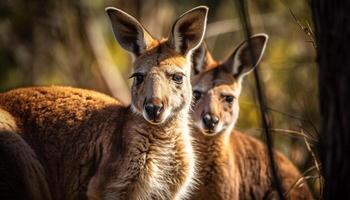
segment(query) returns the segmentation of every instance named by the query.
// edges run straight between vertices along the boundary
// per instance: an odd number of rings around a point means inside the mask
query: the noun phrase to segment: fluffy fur
[[[250,136],[234,131],[234,126],[237,120],[239,112],[239,105],[238,100],[242,86],[242,78],[251,71],[256,66],[256,62],[252,64],[246,42],[243,42],[226,61],[218,62],[212,59],[209,51],[202,45],[201,49],[194,53],[198,58],[202,58],[202,62],[197,60],[193,69],[195,75],[192,80],[193,88],[195,96],[192,115],[193,121],[193,135],[196,141],[194,147],[197,154],[199,165],[199,172],[198,178],[200,183],[196,191],[192,195],[191,199],[210,199],[214,200],[235,199],[277,199],[275,188],[272,182],[272,175],[270,171],[269,162],[266,148],[264,144]],[[279,152],[275,150],[275,157],[283,187],[286,192],[286,199],[313,199],[306,182],[300,187],[292,187],[294,183],[302,177],[296,167],[283,155]],[[267,38],[266,34],[260,34],[251,38],[256,59],[258,63],[265,49]],[[207,114],[218,117],[218,123],[214,126],[206,126],[203,121],[203,116]]]
[[[92,91],[63,87],[39,87],[13,90],[0,95],[0,108],[6,111],[13,120],[10,124],[5,120],[0,121],[0,125],[8,128],[17,127],[16,131],[24,140],[6,140],[10,144],[5,146],[19,146],[24,143],[23,149],[10,148],[9,155],[23,151],[32,156],[29,160],[39,172],[33,177],[47,181],[46,187],[50,190],[53,199],[133,199],[137,200],[150,199],[184,199],[189,192],[195,175],[195,166],[188,121],[192,90],[190,82],[191,66],[190,57],[192,52],[201,43],[204,33],[208,9],[202,6],[191,10],[182,15],[174,24],[169,38],[159,41],[153,38],[135,18],[116,8],[106,8],[112,24],[114,34],[121,45],[135,56],[133,68],[135,80],[132,86],[132,106],[127,108],[111,97]],[[153,102],[155,98],[162,107],[156,117],[151,118],[145,114],[145,102]],[[23,180],[29,180],[26,174],[22,174]],[[181,40],[173,37],[181,35]],[[20,165],[21,170],[27,167]],[[25,160],[21,158],[13,162]],[[10,168],[8,163],[5,167]]]
[[[130,109],[123,106],[114,99],[96,92],[64,87],[44,87],[38,88],[17,89],[0,95],[0,106],[13,115],[18,125],[18,132],[34,151],[45,170],[50,190],[54,199],[85,199],[90,179],[93,177],[89,187],[89,197],[113,199],[150,199],[154,197],[172,199],[177,195],[177,191],[184,190],[181,183],[188,184],[191,177],[186,174],[192,174],[192,148],[188,146],[191,139],[186,133],[186,116],[172,120],[162,126],[150,126],[141,116],[133,114]],[[12,145],[17,145],[18,141],[14,141]]]

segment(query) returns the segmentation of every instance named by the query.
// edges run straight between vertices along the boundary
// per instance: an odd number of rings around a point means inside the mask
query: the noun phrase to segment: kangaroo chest
[[[235,164],[233,155],[228,152],[224,149],[222,149],[222,144],[211,143],[207,143],[196,151],[200,152],[198,156],[199,162],[199,184],[198,191],[194,193],[194,199],[211,199],[215,200],[232,199],[239,199],[239,188],[238,186],[240,177]]]
[[[182,187],[186,187],[186,183],[191,177],[191,162],[189,152],[186,151],[185,142],[181,137],[170,137],[160,138],[153,134],[145,133],[139,133],[136,137],[135,134],[132,141],[126,144],[126,151],[117,165],[110,174],[112,174],[110,179],[106,185],[105,194],[103,196],[120,199],[176,199],[178,194],[182,189]]]

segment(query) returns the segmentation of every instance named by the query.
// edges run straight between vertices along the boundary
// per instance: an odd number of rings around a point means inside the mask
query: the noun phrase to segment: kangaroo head
[[[260,60],[264,52],[268,36],[264,34],[259,34],[251,37],[252,48],[256,59],[255,62],[252,62],[247,40],[239,45],[231,55],[224,62],[217,62],[212,59],[210,53],[206,48],[204,42],[194,53],[194,68],[193,72],[194,76],[192,80],[194,101],[192,117],[193,115],[194,124],[204,135],[215,135],[227,131],[231,132],[238,118],[239,110],[238,98],[241,91],[243,77],[253,70]]]
[[[205,31],[208,9],[207,7],[201,6],[193,9],[183,14],[176,20],[171,29],[168,38],[160,40],[155,39],[135,18],[124,12],[115,8],[107,8],[106,10],[111,21],[115,37],[122,47],[131,53],[135,59],[133,66],[133,73],[131,76],[133,79],[132,90],[132,101],[131,106],[133,111],[139,114],[142,114],[145,119],[152,124],[162,124],[183,111],[187,112],[189,111],[192,95],[192,91],[190,79],[191,69],[191,57],[192,53],[202,42]]]

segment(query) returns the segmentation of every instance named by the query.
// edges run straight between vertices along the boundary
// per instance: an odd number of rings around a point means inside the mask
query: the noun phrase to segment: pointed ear
[[[206,44],[205,41],[203,41],[198,48],[194,49],[192,55],[192,73],[193,71],[192,75],[196,75],[203,72],[208,70],[215,61],[214,61],[210,52],[208,49]]]
[[[264,53],[266,46],[267,41],[268,39],[268,35],[264,34],[257,34],[253,36],[250,39],[255,60],[253,62],[250,50],[248,45],[248,41],[244,41],[238,46],[234,52],[223,64],[224,69],[228,72],[233,74],[236,79],[239,79],[250,73],[260,61]]]
[[[115,37],[122,47],[126,50],[132,53],[136,56],[140,55],[149,47],[151,43],[154,39],[152,37],[135,18],[121,10],[113,7],[109,7],[105,9],[111,21],[112,26]]]
[[[192,67],[193,75],[199,74],[200,72],[204,71],[205,65],[205,57],[207,50],[207,46],[205,42],[203,41],[198,48],[193,51],[192,56]]]
[[[199,6],[185,13],[178,18],[174,24],[169,35],[168,40],[169,45],[173,48],[178,52],[185,56],[192,50],[198,47],[202,41],[205,33],[208,10],[208,8],[204,6]]]

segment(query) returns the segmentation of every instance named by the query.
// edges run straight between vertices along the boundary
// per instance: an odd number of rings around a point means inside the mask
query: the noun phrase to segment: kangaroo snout
[[[162,99],[156,98],[150,98],[150,99],[145,101],[144,108],[147,118],[153,122],[153,123],[157,123],[160,121],[160,117],[162,113],[164,106],[161,100]]]
[[[203,123],[206,129],[210,130],[208,131],[213,131],[218,124],[219,122],[219,118],[215,115],[209,113],[205,113],[207,114],[204,114],[202,119],[203,121]]]

